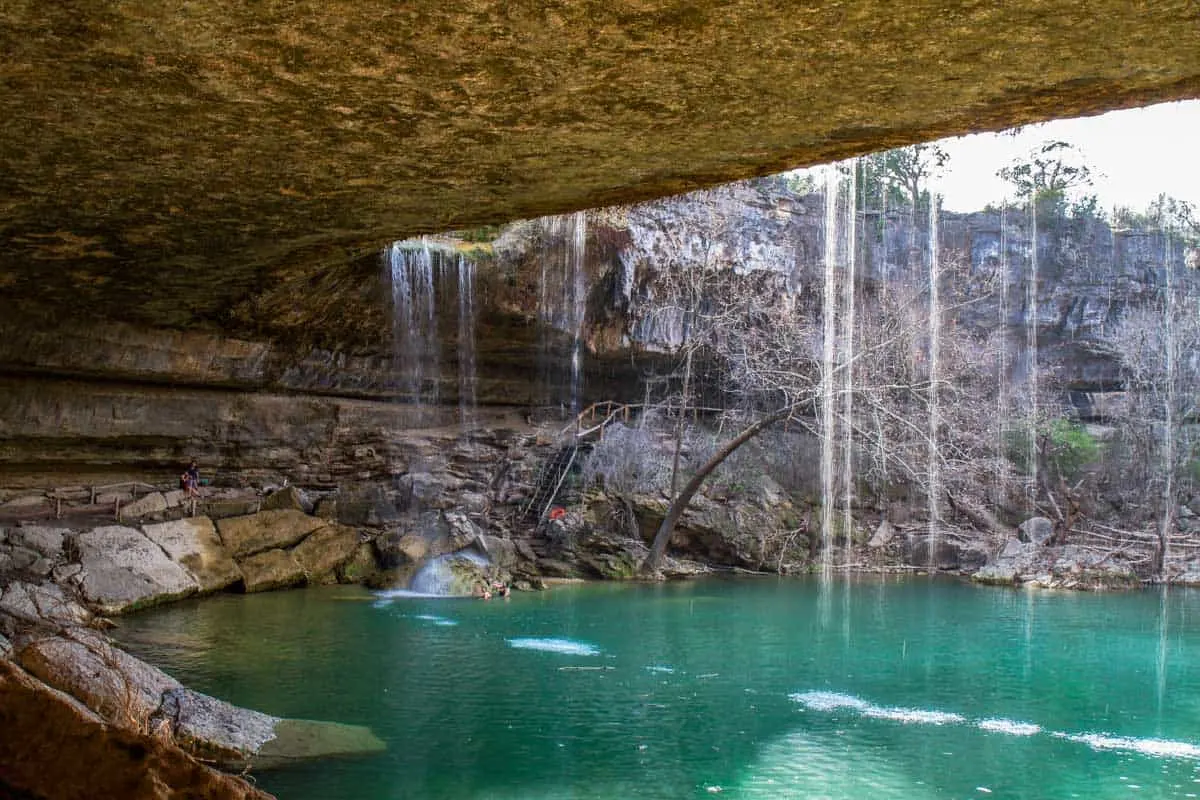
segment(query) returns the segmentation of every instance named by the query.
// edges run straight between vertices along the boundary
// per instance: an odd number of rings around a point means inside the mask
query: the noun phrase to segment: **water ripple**
[[[509,645],[514,648],[556,653],[566,655],[595,656],[600,654],[601,650],[594,645],[584,642],[562,638],[541,638],[519,637],[506,640]]]
[[[958,713],[933,710],[877,706],[852,695],[826,691],[791,693],[788,698],[812,711],[825,712],[849,710],[868,718],[881,719],[910,724],[940,725],[970,723],[985,731],[1017,736],[1032,736],[1043,732],[1041,725],[998,718],[988,718],[972,721]],[[1072,733],[1049,731],[1049,736],[1086,745],[1095,750],[1104,750],[1134,752],[1150,757],[1200,760],[1200,745],[1184,741],[1120,736],[1103,733]]]

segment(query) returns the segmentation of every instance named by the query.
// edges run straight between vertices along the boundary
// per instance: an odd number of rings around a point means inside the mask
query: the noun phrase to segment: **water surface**
[[[370,725],[389,745],[386,754],[258,773],[259,785],[287,800],[587,798],[1052,798],[1197,797],[1200,786],[1200,593],[1066,594],[1007,590],[914,578],[865,580],[821,586],[816,580],[742,580],[663,585],[586,585],[497,600],[379,597],[355,588],[335,587],[193,601],[126,618],[119,635],[127,646],[195,688],[272,714]]]

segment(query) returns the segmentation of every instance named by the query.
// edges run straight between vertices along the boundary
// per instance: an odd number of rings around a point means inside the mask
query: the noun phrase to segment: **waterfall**
[[[466,550],[435,557],[422,566],[410,581],[409,589],[413,594],[440,596],[463,596],[470,595],[480,572],[490,566],[490,562],[485,558],[471,551]]]
[[[1029,511],[1034,512],[1036,508],[1038,477],[1038,454],[1037,435],[1039,408],[1038,390],[1039,378],[1038,353],[1038,286],[1039,282],[1037,205],[1035,193],[1029,199],[1029,211],[1031,235],[1030,266],[1027,285],[1026,320],[1026,355],[1027,361],[1026,384],[1029,395],[1028,404],[1027,439],[1030,482],[1028,494]]]
[[[541,218],[542,234],[541,271],[538,311],[539,337],[539,381],[542,386],[542,398],[546,405],[558,405],[571,414],[578,413],[582,392],[583,351],[584,347],[583,333],[587,292],[585,266],[587,228],[586,211],[568,215]],[[560,346],[556,344],[565,334],[569,342],[565,370]]]
[[[464,428],[473,424],[477,400],[475,277],[475,264],[459,255],[457,259],[458,319],[458,370],[460,421]]]
[[[822,508],[822,575],[827,578],[832,570],[835,504],[840,500],[842,507],[841,523],[847,561],[852,543],[851,537],[854,483],[854,380],[853,365],[856,331],[857,161],[850,161],[827,166],[825,174],[824,281],[822,304],[822,350],[820,419]]]
[[[1165,385],[1163,395],[1164,414],[1162,439],[1163,449],[1164,483],[1162,493],[1163,508],[1160,534],[1159,573],[1165,567],[1169,554],[1170,537],[1174,527],[1175,513],[1174,481],[1176,462],[1175,448],[1177,406],[1177,394],[1176,377],[1178,352],[1176,332],[1176,304],[1174,278],[1172,231],[1168,228],[1165,235],[1164,254],[1165,281],[1164,316]]]
[[[476,317],[474,291],[475,264],[450,247],[423,238],[393,242],[386,251],[392,301],[394,366],[399,376],[400,391],[407,400],[415,405],[436,404],[440,396],[442,344],[439,331],[440,316],[457,314],[458,393],[461,420],[466,426],[473,418],[476,401]],[[457,300],[449,293],[452,283],[456,288]]]
[[[999,269],[1000,286],[997,330],[999,335],[999,351],[997,355],[997,406],[996,459],[997,503],[1003,504],[1006,498],[1008,462],[1006,456],[1006,423],[1009,410],[1008,386],[1009,382],[1008,325],[1009,279],[1008,238],[1007,215],[1008,201],[1006,197],[1001,205],[999,238],[1000,244]]]
[[[828,165],[825,170],[824,281],[822,307],[821,422],[821,525],[822,547],[821,576],[828,581],[831,570],[834,482],[834,371],[836,353],[836,319],[838,295],[837,252],[837,194],[838,184],[837,165]]]
[[[941,492],[939,431],[940,425],[940,352],[942,320],[941,316],[940,285],[939,219],[938,210],[940,199],[938,195],[931,193],[929,215],[929,298],[928,321],[929,349],[929,407],[927,492],[929,523],[929,555],[931,569],[937,565],[937,548],[939,533],[939,500]]]
[[[393,343],[395,363],[403,393],[411,403],[418,405],[437,400],[439,345],[435,305],[436,301],[433,272],[433,255],[426,239],[395,242],[387,249],[393,308]],[[425,385],[427,376],[432,383],[428,391]]]
[[[851,159],[845,193],[846,203],[843,213],[845,280],[843,284],[842,330],[840,339],[842,347],[842,453],[842,483],[843,521],[841,533],[844,537],[844,563],[851,563],[853,520],[852,513],[855,478],[854,471],[854,400],[856,387],[854,381],[856,302],[856,275],[858,243],[857,236],[857,189],[856,185],[858,160]]]

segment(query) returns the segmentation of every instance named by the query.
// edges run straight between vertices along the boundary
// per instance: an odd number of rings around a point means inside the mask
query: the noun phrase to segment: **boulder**
[[[261,501],[256,497],[246,497],[242,498],[222,499],[207,500],[201,503],[199,507],[203,514],[213,519],[222,519],[256,514],[259,510]]]
[[[356,548],[352,557],[337,569],[337,580],[342,583],[363,583],[373,580],[379,569],[375,556],[374,548],[370,542],[360,542]]]
[[[295,560],[301,565],[309,582],[336,582],[335,570],[350,559],[358,548],[359,536],[356,529],[336,524],[315,530],[290,551]]]
[[[313,504],[301,490],[294,486],[289,486],[273,492],[262,501],[262,510],[295,510],[312,515],[314,508]]]
[[[1018,536],[1020,541],[1033,543],[1039,545],[1043,544],[1054,536],[1054,522],[1044,517],[1033,517],[1021,523],[1018,527]]]
[[[163,550],[139,531],[121,526],[107,526],[79,534],[75,540],[80,555],[79,560],[86,572],[80,585],[84,598],[106,613],[117,613],[182,598],[197,592],[200,587],[196,580],[178,564],[171,560]]]
[[[34,679],[15,664],[0,660],[0,757],[5,788],[17,790],[13,797],[95,798],[121,798],[125,800],[165,800],[169,797],[191,797],[212,800],[270,800],[270,796],[250,786],[243,779],[219,773],[197,762],[175,746],[143,732],[137,732],[107,724],[73,698]]]
[[[186,688],[166,674],[115,647],[95,632],[76,628],[67,635],[34,640],[17,653],[19,665],[46,684],[81,701],[92,712],[118,727],[136,731],[169,730],[176,742],[200,758],[214,761],[224,767],[239,769],[249,766],[271,766],[307,758],[379,752],[384,744],[366,728],[319,721],[287,720],[236,706]]]
[[[28,570],[41,556],[37,551],[27,548],[8,544],[0,545],[0,574],[11,572],[22,572]]]
[[[478,526],[463,512],[444,512],[444,517],[449,539],[448,549],[452,552],[457,551],[472,544],[480,537],[482,533]]]
[[[143,531],[148,538],[160,547],[192,576],[200,587],[200,591],[206,593],[218,591],[242,579],[242,575],[235,562],[223,545],[211,520],[205,516],[142,526]]]
[[[329,524],[325,520],[309,516],[298,510],[284,509],[218,520],[217,527],[220,538],[225,547],[236,560],[271,549],[291,547],[313,531]]]
[[[376,538],[374,542],[380,565],[385,569],[390,569],[422,561],[428,556],[430,548],[427,539],[419,534],[409,533],[394,530]]]
[[[53,584],[36,585],[22,582],[13,582],[3,590],[3,594],[0,598],[0,610],[13,616],[26,620],[36,619],[66,626],[84,625],[92,619],[91,613],[85,608],[66,595],[62,588]]]
[[[74,582],[82,576],[83,567],[78,563],[69,563],[57,566],[53,569],[51,575],[54,582],[58,584],[66,584],[70,582]]]
[[[183,505],[188,497],[186,491],[179,489],[163,492],[164,500],[169,508],[175,508]]]
[[[276,548],[252,555],[238,561],[238,566],[243,576],[245,592],[267,591],[279,588],[303,584],[306,579],[305,569],[293,556],[289,551]]]
[[[323,721],[284,719],[240,707],[181,686],[165,692],[155,721],[169,724],[177,742],[196,756],[230,770],[252,767],[266,769],[311,759],[376,753],[384,751],[385,745],[369,728]]]
[[[961,568],[962,550],[958,543],[943,536],[934,537],[928,536],[912,537],[908,542],[906,560],[910,565],[941,570],[955,570]]]
[[[512,569],[519,561],[517,545],[511,540],[489,535],[482,535],[477,539],[476,544],[493,564],[504,569]]]
[[[991,585],[1010,585],[1016,583],[1018,578],[1018,573],[1015,567],[1010,564],[993,563],[985,565],[972,575],[972,580],[979,583]]]
[[[63,558],[63,550],[65,529],[43,526],[31,525],[10,529],[6,540],[11,544],[20,546],[33,550],[50,559],[57,560]]]
[[[178,743],[198,758],[216,763],[226,769],[246,768],[262,746],[275,737],[275,728],[281,719],[260,712],[242,708],[181,686],[166,689],[152,721],[154,728],[165,722],[170,726]]]
[[[19,651],[17,657],[22,667],[47,684],[75,697],[100,716],[124,727],[146,730],[159,708],[164,691],[181,687],[177,680],[115,647],[99,634],[85,629],[75,629],[67,636],[56,636],[32,641]]]
[[[162,513],[167,510],[168,506],[167,500],[161,492],[152,492],[121,507],[120,512],[121,517],[127,519],[136,519],[154,514]]]

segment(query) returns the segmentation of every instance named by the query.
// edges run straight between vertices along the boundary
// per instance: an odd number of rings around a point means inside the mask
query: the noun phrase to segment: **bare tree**
[[[1187,466],[1196,457],[1195,426],[1200,394],[1200,298],[1191,288],[1191,282],[1182,282],[1176,277],[1168,234],[1163,293],[1155,304],[1128,312],[1105,341],[1118,358],[1129,408],[1119,424],[1134,461],[1133,468],[1141,470],[1158,499],[1158,540],[1154,572],[1161,575],[1170,553],[1171,536],[1176,526],[1175,512],[1182,498],[1181,482],[1187,475]]]

